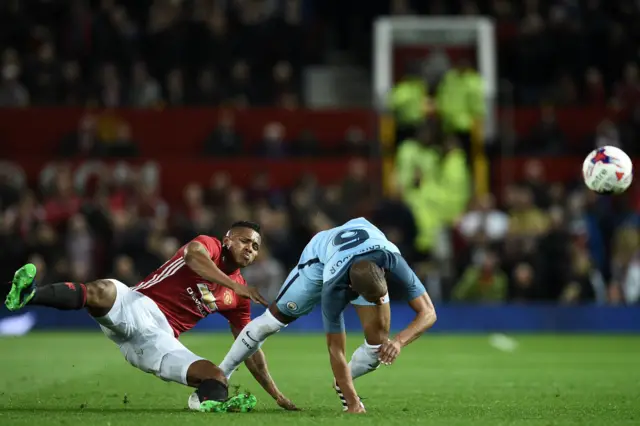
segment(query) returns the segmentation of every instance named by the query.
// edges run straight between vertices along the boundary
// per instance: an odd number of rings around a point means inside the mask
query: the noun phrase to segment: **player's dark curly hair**
[[[259,234],[261,233],[261,228],[259,224],[255,222],[249,221],[236,221],[238,222],[234,222],[231,226],[230,229],[242,227],[240,228],[248,228],[253,230]]]

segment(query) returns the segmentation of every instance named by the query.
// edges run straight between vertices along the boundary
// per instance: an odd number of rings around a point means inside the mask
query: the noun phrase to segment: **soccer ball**
[[[586,158],[583,164],[583,178],[586,185],[590,190],[600,194],[619,194],[627,190],[631,183],[633,178],[633,165],[631,160],[627,154],[619,148],[611,146],[605,146],[593,150]]]

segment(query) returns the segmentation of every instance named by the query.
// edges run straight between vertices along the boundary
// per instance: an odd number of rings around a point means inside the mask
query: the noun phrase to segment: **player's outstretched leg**
[[[199,402],[198,410],[204,412],[247,412],[252,410],[256,406],[257,400],[255,396],[243,394],[235,395],[229,398],[227,380],[221,369],[211,362],[207,360],[198,360],[189,366],[187,373],[187,384],[197,389],[195,394]]]
[[[263,314],[252,320],[249,324],[245,326],[232,345],[232,346],[220,365],[220,367],[227,379],[229,379],[238,366],[258,351],[265,340],[270,336],[278,332],[287,325],[284,321],[283,315],[278,312],[278,308],[273,303]],[[289,322],[295,320],[290,317]]]
[[[114,283],[109,280],[97,280],[86,284],[68,282],[58,283],[37,287],[36,282],[37,271],[34,264],[26,264],[17,271],[14,275],[11,289],[4,303],[9,310],[14,311],[22,308],[26,305],[44,306],[62,310],[78,310],[84,308],[94,317],[104,316],[110,311],[116,299],[117,291]]]

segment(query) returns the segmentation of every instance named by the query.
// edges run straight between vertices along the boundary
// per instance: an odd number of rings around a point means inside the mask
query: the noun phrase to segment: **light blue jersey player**
[[[258,350],[267,337],[277,332],[296,319],[310,312],[320,303],[333,373],[335,378],[334,387],[342,402],[344,410],[356,413],[365,411],[353,385],[354,379],[377,369],[380,363],[391,364],[399,354],[402,348],[416,339],[435,322],[435,309],[423,285],[401,255],[399,249],[387,239],[384,233],[364,218],[356,218],[338,227],[317,233],[304,249],[297,266],[291,271],[277,297],[264,314],[256,318],[242,330],[220,366],[228,379],[238,366]],[[346,337],[344,329],[343,311],[349,303],[354,305],[364,329],[365,341],[354,353],[350,362],[346,362]],[[416,313],[415,319],[402,331],[390,340],[390,297],[406,300]]]
[[[323,288],[335,286],[345,275],[356,256],[377,251],[381,251],[400,254],[399,249],[385,237],[383,233],[366,219],[358,218],[352,220],[341,226],[316,234],[307,245],[301,255],[298,266],[291,271],[280,291],[275,303],[279,311],[286,316],[295,318],[308,314],[322,300]],[[323,316],[325,329],[341,332],[343,327],[341,315],[337,318],[327,318]],[[360,305],[374,305],[361,296],[351,302]],[[340,306],[340,303],[326,303],[322,305]],[[384,303],[388,302],[388,295],[384,295]],[[346,300],[345,305],[351,300]]]

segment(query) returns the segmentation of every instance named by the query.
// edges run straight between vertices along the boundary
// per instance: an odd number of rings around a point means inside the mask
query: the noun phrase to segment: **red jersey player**
[[[131,288],[116,280],[104,279],[86,283],[58,283],[39,287],[35,286],[36,267],[29,263],[16,272],[5,305],[11,310],[17,310],[28,304],[52,307],[63,310],[74,310],[85,308],[98,323],[105,334],[117,344],[128,362],[145,372],[152,373],[164,380],[178,382],[197,389],[188,404],[202,411],[250,411],[257,402],[253,395],[239,395],[229,398],[226,378],[220,369],[211,362],[194,354],[177,340],[179,335],[195,326],[197,322],[211,313],[218,312],[228,319],[235,337],[250,320],[250,300],[266,305],[265,301],[256,289],[247,286],[239,270],[251,264],[259,252],[261,241],[259,225],[251,222],[235,222],[222,241],[208,236],[199,236],[184,246],[168,261],[135,287]],[[291,410],[297,409],[278,389],[267,370],[264,354],[259,351],[254,358],[246,361],[247,367],[256,379],[281,407]]]

